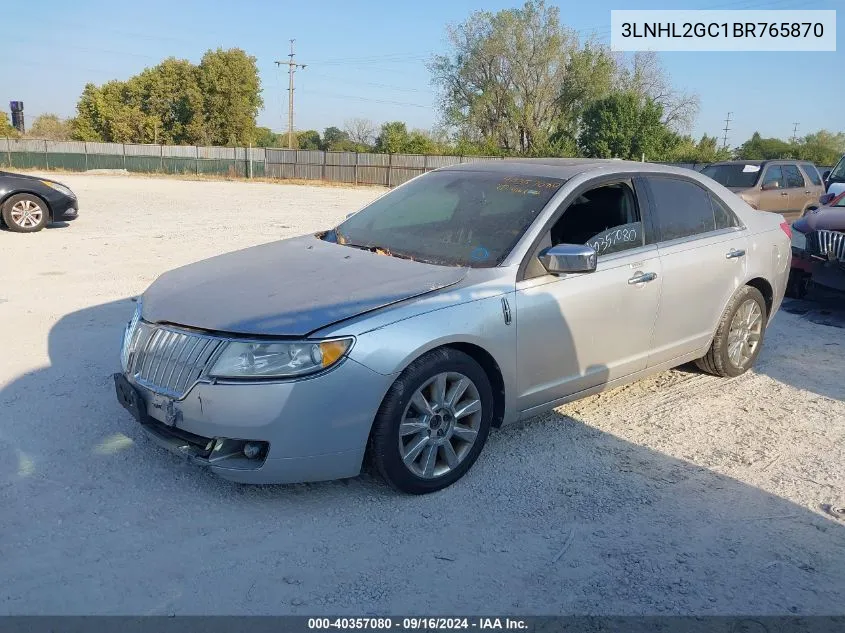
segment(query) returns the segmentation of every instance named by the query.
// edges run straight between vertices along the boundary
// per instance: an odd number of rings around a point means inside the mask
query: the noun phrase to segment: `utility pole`
[[[295,60],[294,44],[295,40],[291,38],[290,45],[289,62],[275,61],[275,64],[280,66],[284,64],[288,65],[289,71],[289,99],[288,122],[288,147],[293,149],[293,129],[294,107],[294,74],[297,68],[306,69],[306,64],[297,64]]]
[[[732,112],[728,112],[727,117],[725,120],[725,124],[723,142],[723,148],[727,148],[727,136],[729,129],[730,131],[729,124],[731,120],[730,119]]]
[[[799,124],[800,123],[796,122],[794,124],[792,140],[792,143],[795,143],[797,138],[797,131]]]

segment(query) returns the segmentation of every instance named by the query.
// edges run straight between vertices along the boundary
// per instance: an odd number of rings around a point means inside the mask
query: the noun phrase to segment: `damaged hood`
[[[167,323],[229,333],[251,335],[303,336],[334,323],[400,301],[448,287],[462,280],[467,272],[466,268],[440,266],[402,259],[327,242],[312,235],[307,235],[269,243],[214,257],[170,271],[160,276],[143,295],[143,317],[147,322]]]
[[[832,207],[826,206],[810,212],[795,222],[792,226],[803,233],[807,233],[818,230],[845,231],[845,207]]]

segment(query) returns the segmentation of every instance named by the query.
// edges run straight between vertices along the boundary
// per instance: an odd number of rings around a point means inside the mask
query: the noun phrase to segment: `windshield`
[[[726,187],[741,188],[750,188],[755,185],[759,176],[761,169],[760,165],[752,164],[718,164],[709,166],[701,170],[703,174],[711,178],[720,184]]]
[[[829,177],[829,181],[834,182],[841,182],[845,181],[845,156],[843,156],[836,165],[831,172]]]
[[[437,264],[477,267],[493,267],[502,262],[563,183],[562,179],[455,170],[429,173],[381,197],[346,220],[324,238],[343,244],[378,249],[392,255]]]

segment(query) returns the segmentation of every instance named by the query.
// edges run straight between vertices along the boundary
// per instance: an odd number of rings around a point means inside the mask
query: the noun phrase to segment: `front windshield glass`
[[[744,188],[749,188],[755,186],[761,171],[760,165],[752,164],[719,164],[706,166],[701,172],[725,187]]]
[[[831,172],[829,179],[836,182],[841,182],[845,181],[845,156],[843,156],[836,165]]]
[[[500,264],[564,182],[560,179],[487,172],[457,171],[431,172],[381,197],[346,220],[331,233],[338,243],[381,250],[393,255],[436,264],[476,267],[491,267]]]

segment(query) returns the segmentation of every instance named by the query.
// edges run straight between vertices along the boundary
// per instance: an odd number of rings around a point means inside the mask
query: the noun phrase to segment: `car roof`
[[[508,158],[503,160],[490,159],[453,165],[441,168],[435,171],[473,171],[566,179],[567,180],[582,173],[600,169],[606,173],[621,172],[687,173],[693,170],[663,164],[613,159],[567,158]]]
[[[711,165],[758,165],[762,166],[769,163],[807,163],[812,164],[812,160],[798,159],[769,159],[761,160],[755,159],[753,160],[728,160],[711,163]]]

